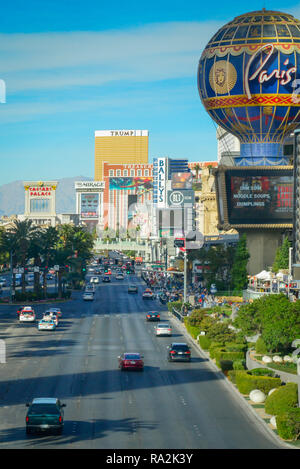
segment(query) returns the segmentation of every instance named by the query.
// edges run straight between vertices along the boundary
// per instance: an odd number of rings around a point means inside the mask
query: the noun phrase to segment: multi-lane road
[[[27,448],[184,449],[279,448],[280,444],[262,427],[252,413],[247,411],[239,398],[226,386],[221,374],[217,374],[192,343],[192,363],[171,363],[167,361],[166,347],[172,341],[187,342],[183,329],[173,320],[173,338],[155,337],[154,324],[145,322],[146,311],[161,310],[163,319],[170,320],[165,306],[156,301],[144,301],[141,295],[146,285],[138,276],[130,276],[118,281],[113,278],[111,283],[100,283],[96,290],[94,302],[82,301],[82,292],[73,292],[73,300],[59,304],[64,315],[55,331],[37,331],[37,325],[18,324],[15,306],[0,306],[0,338],[6,342],[6,364],[0,364],[0,448]],[[65,411],[65,427],[62,436],[46,435],[25,435],[26,403],[36,397],[57,397],[67,404]],[[131,372],[121,372],[118,368],[118,354],[125,352],[139,352],[144,355],[145,368],[143,373]],[[133,282],[139,286],[139,294],[127,294],[128,284]],[[39,304],[35,309],[39,318],[47,307]]]

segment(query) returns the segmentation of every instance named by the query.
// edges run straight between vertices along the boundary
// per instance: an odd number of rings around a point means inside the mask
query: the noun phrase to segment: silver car
[[[172,329],[169,323],[161,323],[155,327],[156,335],[157,336],[172,336]]]
[[[88,301],[93,301],[94,299],[94,293],[92,292],[84,292],[83,296],[83,300],[87,301],[90,300]]]

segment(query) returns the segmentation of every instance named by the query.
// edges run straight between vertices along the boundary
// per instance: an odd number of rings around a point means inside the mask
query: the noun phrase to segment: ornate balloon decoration
[[[283,155],[283,143],[285,136],[294,130],[300,123],[300,22],[291,15],[278,12],[268,11],[264,10],[241,15],[220,29],[209,42],[203,52],[198,66],[198,86],[200,97],[205,108],[215,122],[226,130],[239,138],[241,143],[241,151],[240,158],[235,158],[236,164],[240,166],[265,165],[284,165],[289,163],[288,158]]]

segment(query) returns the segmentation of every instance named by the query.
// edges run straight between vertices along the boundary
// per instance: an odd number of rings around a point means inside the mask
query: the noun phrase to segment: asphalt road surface
[[[56,331],[37,331],[37,325],[19,324],[16,313],[17,306],[0,306],[0,338],[6,342],[6,363],[0,364],[0,448],[149,449],[255,449],[271,449],[280,447],[279,443],[260,426],[255,417],[248,413],[237,397],[224,384],[224,379],[212,370],[192,344],[192,363],[171,363],[167,361],[166,346],[172,341],[187,342],[182,330],[173,323],[173,338],[155,337],[154,332],[154,323],[147,323],[145,319],[146,312],[151,310],[162,311],[162,318],[169,320],[166,308],[157,301],[143,300],[141,295],[146,286],[139,277],[130,275],[123,280],[98,284],[93,302],[83,302],[81,292],[73,293],[73,300],[60,304],[63,314]],[[57,397],[66,404],[64,433],[59,436],[44,434],[25,436],[26,403],[37,397]],[[117,356],[123,352],[139,352],[144,355],[145,372],[121,372],[118,368]],[[136,283],[139,287],[139,294],[127,294],[128,283]],[[47,307],[40,305],[35,308],[38,318]]]

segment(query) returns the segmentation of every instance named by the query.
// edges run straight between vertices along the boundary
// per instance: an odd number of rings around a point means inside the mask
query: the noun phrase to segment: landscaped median
[[[300,409],[298,405],[298,384],[290,383],[280,378],[277,371],[269,369],[265,365],[258,364],[258,368],[246,369],[246,355],[253,346],[253,342],[247,342],[245,335],[242,331],[233,327],[230,319],[226,312],[218,308],[194,310],[189,316],[183,318],[184,324],[188,333],[197,341],[200,347],[209,357],[238,391],[269,426],[281,439],[300,448]],[[258,343],[258,350],[261,343],[261,338]]]

